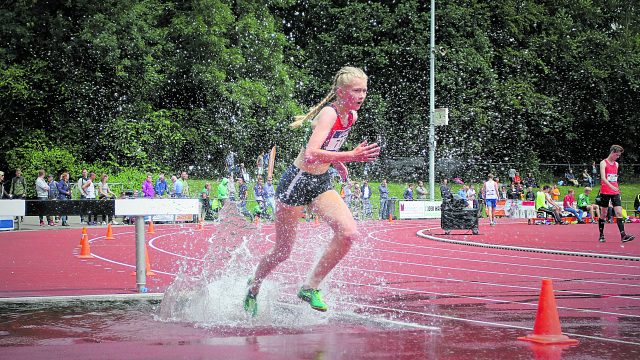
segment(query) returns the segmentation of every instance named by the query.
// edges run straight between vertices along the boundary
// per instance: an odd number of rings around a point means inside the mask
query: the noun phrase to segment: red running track
[[[493,244],[638,257],[640,253],[640,242],[636,241],[620,246],[615,225],[607,225],[607,244],[598,244],[596,225],[544,226],[505,221],[494,227],[481,226],[478,236],[454,230],[452,235],[444,235],[437,221],[397,221],[392,224],[380,221],[360,223],[364,237],[331,275],[325,285],[326,297],[336,308],[371,314],[379,314],[409,323],[455,329],[473,344],[488,342],[494,346],[505,341],[512,347],[516,336],[528,334],[533,326],[542,277],[552,279],[564,332],[591,346],[587,353],[584,346],[564,350],[564,357],[588,355],[603,358],[613,354],[638,354],[640,350],[640,261],[634,261],[527,252],[469,246],[425,239],[416,235],[419,230],[436,239],[471,241],[482,244]],[[0,284],[0,297],[134,293],[135,280],[131,273],[134,261],[134,227],[119,227],[114,230],[117,240],[105,240],[101,229],[88,229],[94,259],[82,260],[76,258],[80,234],[78,230],[16,232],[0,234],[0,248],[4,255],[0,261],[3,278]],[[192,268],[202,267],[202,259],[213,242],[224,241],[216,226],[208,225],[204,232],[196,232],[192,226],[156,226],[156,235],[148,235],[149,252],[155,276],[147,278],[150,291],[161,292],[170,284],[180,265]],[[287,288],[284,301],[294,301],[294,292],[315,262],[316,254],[329,240],[330,230],[324,225],[301,224],[298,242],[290,259],[279,267],[273,277]],[[273,226],[265,225],[258,229],[247,229],[257,235],[247,248],[255,255],[265,253],[273,244]],[[640,234],[640,225],[627,224],[628,233]],[[484,328],[491,328],[486,337],[476,335]],[[443,335],[447,340],[455,336],[445,330]]]

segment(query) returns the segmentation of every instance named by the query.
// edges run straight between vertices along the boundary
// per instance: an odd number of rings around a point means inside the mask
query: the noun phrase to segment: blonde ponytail
[[[334,77],[331,89],[327,95],[323,99],[323,100],[311,108],[306,114],[295,116],[294,121],[289,126],[292,128],[300,128],[304,122],[313,119],[325,105],[331,101],[336,95],[336,89],[349,83],[355,78],[367,79],[367,75],[359,68],[346,66],[340,69]]]

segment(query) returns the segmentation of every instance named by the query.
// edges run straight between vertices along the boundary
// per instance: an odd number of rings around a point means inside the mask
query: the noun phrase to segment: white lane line
[[[407,243],[388,240],[371,235],[369,237],[379,241],[402,246],[430,250],[437,250],[443,252],[448,252],[477,255],[479,252],[457,249],[444,249],[441,247],[426,245]],[[584,264],[583,261],[572,260],[571,258],[561,259],[554,259],[548,256],[541,257],[537,256],[540,253],[530,253],[526,255],[528,259],[537,260],[548,262],[560,262],[564,264],[569,263]],[[634,265],[615,263],[590,262],[591,265],[601,265],[609,267],[616,267],[637,269],[639,265]],[[500,257],[518,259],[522,259],[522,255],[515,255],[505,254],[504,251],[497,251],[490,254],[493,257]],[[416,226],[404,226],[402,227],[396,226],[396,228],[388,228],[372,231],[371,234],[396,230],[416,229]]]
[[[452,270],[473,273],[482,273],[486,274],[510,276],[518,278],[524,277],[527,278],[540,279],[543,277],[539,275],[518,274],[513,273],[471,269],[458,267],[453,267],[438,265],[434,265],[404,261],[392,260],[388,260],[381,257],[379,258],[364,257],[355,255],[353,251],[345,258],[350,259],[354,259],[383,262],[401,265],[399,268],[402,268],[402,265],[409,265],[425,268],[430,268]],[[607,285],[620,286],[624,288],[631,286],[638,286],[638,285],[601,281],[566,278],[548,276],[547,278],[557,281],[567,281],[581,283],[592,283],[602,285]],[[483,284],[489,286],[506,286],[508,285],[486,282],[472,281],[461,279],[459,280],[455,278],[440,278],[441,280],[450,281],[456,281],[474,284]],[[579,295],[596,296],[600,297],[606,294],[584,292],[580,292],[569,290],[559,290],[558,292],[574,295]],[[606,295],[607,298],[616,298],[636,300],[640,300],[640,297],[621,295]],[[275,234],[269,234],[264,238],[273,244],[273,240],[269,239]],[[513,288],[531,290],[531,287],[511,286]],[[577,271],[579,270],[557,268],[557,270]],[[396,275],[403,275],[403,273],[389,273]],[[343,268],[345,265],[338,265],[337,268]],[[416,255],[412,253],[401,253],[408,255]],[[626,275],[622,274],[621,276],[638,276],[636,275]],[[453,258],[456,260],[464,260],[466,259]],[[514,264],[513,267],[518,267],[518,264]],[[381,249],[375,249],[378,251],[385,251]],[[488,261],[486,263],[493,263]]]
[[[447,315],[436,314],[425,312],[407,310],[390,307],[384,307],[373,305],[368,305],[341,301],[345,304],[355,306],[367,307],[380,310],[392,311],[407,314],[419,315],[429,317],[473,323],[483,325],[495,326],[532,331],[534,328],[495,322],[491,322]],[[640,345],[640,342],[633,342],[624,340],[598,337],[576,333],[569,333],[563,332],[564,335],[591,339],[610,342],[634,345]],[[293,274],[274,271],[276,274],[293,276],[304,280],[304,276],[297,274]],[[330,280],[332,281],[357,286],[363,286],[370,287],[373,285],[365,284],[349,283],[349,282]],[[291,294],[291,296],[295,296],[295,294]]]
[[[442,238],[425,234],[424,231],[429,231],[436,228],[430,228],[426,229],[423,229],[417,232],[417,235],[424,238],[436,241],[460,245],[471,246],[503,250],[518,251],[558,255],[588,257],[610,259],[615,260],[636,261],[640,261],[640,257],[588,252],[581,252],[540,248],[534,248],[518,246],[491,244]]]
[[[371,286],[383,289],[404,291],[407,292],[416,292],[435,295],[477,300],[485,302],[503,304],[523,304],[529,306],[537,306],[537,303],[518,302],[496,299],[485,297],[476,297],[450,293],[431,292],[422,290],[399,288],[388,286],[377,285],[375,286]],[[384,271],[380,270],[354,268],[343,265],[339,265],[335,268],[346,271],[351,271],[355,270],[365,272],[421,278],[428,278],[428,276]],[[640,317],[640,315],[593,310],[558,306],[559,309],[576,311],[586,313],[594,313],[610,315],[636,317]],[[576,295],[584,295],[602,297],[603,295],[599,294],[580,292],[569,290],[554,290],[555,292]],[[313,266],[315,262],[292,260],[290,257],[289,262],[304,264],[308,268]],[[446,281],[450,280],[475,284],[480,284],[477,282],[467,281],[463,280],[444,278],[440,278]],[[623,298],[627,299],[638,300],[638,298],[632,298],[616,295],[611,295],[606,298]],[[538,288],[512,286],[513,288],[517,288],[535,291],[537,294]],[[267,241],[273,242],[270,238],[272,234],[267,235]],[[350,283],[338,280],[332,280],[334,282]],[[278,273],[290,275],[294,274],[283,273],[274,271],[274,273]],[[503,284],[490,284],[494,286],[499,286]],[[368,260],[378,261],[378,259],[372,259],[368,258]]]
[[[488,303],[524,305],[537,308],[538,302],[521,302],[508,300],[496,299],[484,296],[480,297],[465,295],[454,293],[439,292],[416,289],[396,287],[388,285],[381,285],[359,284],[348,282],[341,280],[337,280],[331,279],[332,282],[342,283],[350,285],[365,286],[392,291],[402,291],[406,293],[417,293],[435,295],[446,297],[453,297],[463,299],[470,299]],[[575,308],[571,307],[559,306],[556,308],[570,311],[574,311],[586,313],[593,313],[609,315],[635,317],[640,318],[640,315],[634,314],[612,312],[599,310]],[[357,270],[362,272],[366,272],[393,275],[397,275],[409,277],[422,278],[422,275],[415,275],[381,271],[382,270],[375,270],[354,268],[343,266],[339,266],[340,269],[353,270]],[[290,262],[308,265],[313,265],[313,263],[289,259]],[[568,290],[563,292],[576,294]],[[555,289],[554,292],[562,292]],[[611,296],[606,299],[616,297]],[[588,293],[583,294],[588,295]]]

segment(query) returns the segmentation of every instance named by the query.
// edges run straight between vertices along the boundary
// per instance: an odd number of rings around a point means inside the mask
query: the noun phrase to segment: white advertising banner
[[[416,219],[437,218],[441,217],[441,201],[425,201],[420,200],[416,201],[399,201],[399,219]]]

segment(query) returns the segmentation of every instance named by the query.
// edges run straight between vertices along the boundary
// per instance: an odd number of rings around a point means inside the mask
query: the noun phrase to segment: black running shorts
[[[619,206],[622,206],[620,194],[611,195],[607,194],[599,194],[599,198],[600,200],[596,203],[601,207],[605,207],[605,208],[609,206],[610,201],[613,207]]]
[[[292,206],[298,206],[307,205],[313,201],[316,197],[325,192],[333,189],[331,182],[331,177],[328,172],[318,175],[310,174],[298,169],[295,165],[291,165],[282,176],[278,184],[276,192],[276,198],[283,203]]]

